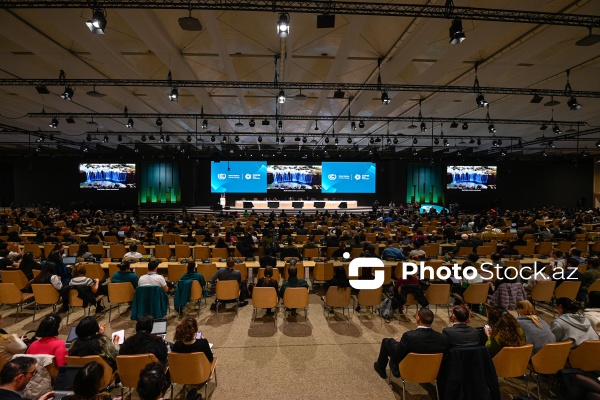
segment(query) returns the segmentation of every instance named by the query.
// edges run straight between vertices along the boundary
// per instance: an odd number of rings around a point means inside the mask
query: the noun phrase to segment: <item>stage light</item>
[[[165,139],[164,135],[162,134],[161,133],[159,141],[160,143],[164,143]]]
[[[192,141],[192,136],[188,134],[186,139],[188,143]]]
[[[256,124],[254,119],[251,119],[249,122],[249,126],[253,128],[254,126],[255,128],[255,124]]]
[[[215,142],[215,140],[216,140],[214,135],[212,135],[210,139],[212,141],[210,142]]]
[[[317,131],[319,130],[318,121],[319,120],[315,120],[315,125],[314,130]]]
[[[90,31],[94,34],[104,34],[107,23],[105,10],[98,8],[93,10],[93,14],[91,19],[86,22],[86,24]]]
[[[370,144],[374,144],[375,142],[375,140],[372,136],[369,140]]]
[[[59,123],[59,122],[58,118],[54,117],[53,117],[50,124],[49,123],[49,127],[56,129]]]
[[[285,13],[281,13],[278,20],[277,25],[277,29],[278,37],[281,38],[287,38],[289,35],[290,30],[289,19],[290,21],[289,15]]]
[[[240,139],[238,135],[236,135],[234,139],[236,141],[234,142],[239,142]]]
[[[452,121],[451,126],[450,124],[450,128],[456,128],[458,127],[458,123],[456,121]]]
[[[160,117],[159,116],[156,120],[155,124],[158,126],[162,126],[163,124],[162,118]]]
[[[560,104],[560,102],[559,101],[555,101],[553,98],[553,96],[551,96],[551,101],[545,103],[544,106],[551,106],[553,107]]]
[[[413,148],[412,151],[413,156],[417,156],[418,152],[416,148]]]
[[[109,138],[107,134],[105,134],[103,140],[104,143],[108,143],[109,142]]]
[[[278,121],[278,129],[281,129],[279,130],[283,129],[283,123],[280,119],[280,121]]]
[[[118,137],[118,141],[121,142],[122,142],[123,139],[121,134],[119,134]]]
[[[434,138],[434,144],[437,145],[439,144],[439,138],[435,137],[437,138]]]
[[[398,138],[394,138],[393,141],[393,142],[395,145],[399,143],[399,142]]]
[[[443,140],[443,144],[445,147],[449,147],[450,145],[447,139],[445,139]]]
[[[488,106],[489,103],[485,100],[484,95],[480,93],[476,98],[476,103],[478,107],[479,108],[483,108],[487,106]]]
[[[466,37],[463,31],[461,19],[457,18],[456,17],[453,21],[449,30],[450,44],[461,44],[466,38]]]
[[[91,135],[89,134],[87,134],[86,139],[89,143],[92,139]]]
[[[547,157],[547,153],[544,151],[543,150],[542,155],[543,157]]]
[[[278,103],[281,104],[285,103],[286,99],[285,92],[282,90],[280,90],[278,95],[277,98]]]
[[[481,140],[482,139],[478,138],[476,143],[478,144],[476,145],[481,145]]]
[[[557,135],[562,133],[562,132],[559,126],[555,124],[552,129],[555,134],[557,134]]]
[[[36,140],[36,142],[43,142],[45,139],[45,135],[41,134]]]
[[[39,94],[50,94],[50,92],[46,86],[42,84],[36,86],[36,90],[38,93]]]
[[[329,138],[327,137],[325,137],[325,143],[329,143]]]
[[[143,142],[147,142],[145,141],[147,140],[145,135],[142,135],[141,137],[141,141]]]
[[[496,128],[495,128],[494,124],[490,124],[488,127],[488,132],[490,133],[494,133],[496,132]]]
[[[381,101],[383,105],[388,105],[391,101],[389,97],[387,92],[386,91],[382,91],[381,96]]]
[[[70,116],[66,118],[65,121],[70,124],[74,124],[75,122],[74,118],[71,116]],[[91,124],[93,123],[89,122],[87,123]]]
[[[63,93],[60,95],[62,99],[69,101],[71,101],[74,95],[74,90],[73,88],[69,86],[65,86]]]
[[[126,126],[126,128],[132,129],[134,125],[134,120],[131,118],[129,118],[125,126]]]
[[[149,134],[148,139],[153,141],[154,139],[155,141],[155,138],[153,134]]]
[[[237,120],[239,121],[234,124],[236,128],[243,128],[244,126],[244,124],[240,122],[242,121],[239,119]]]
[[[305,135],[302,139],[303,144],[304,143],[307,143],[307,138]]]
[[[352,144],[352,138],[350,137],[347,138],[347,143],[350,144]]]
[[[540,126],[540,130],[544,131],[545,130],[548,128],[548,125],[544,123],[545,124],[543,124]]]
[[[170,136],[168,133],[165,139],[167,141],[165,142],[170,142],[171,138],[170,140]]]
[[[357,129],[356,123],[357,122],[353,121],[351,123],[351,130],[354,131]]]
[[[335,145],[338,145],[339,143],[339,139],[337,138],[336,137],[334,141]]]
[[[472,138],[469,140],[469,144],[475,144],[475,140],[476,139]]]
[[[500,154],[502,155],[500,156],[506,156],[507,154],[505,150],[502,150]]]
[[[468,130],[469,126],[468,127],[468,123],[464,122],[462,125],[462,130]]]
[[[208,125],[208,122],[205,118],[202,123],[202,129],[207,129]]]
[[[417,144],[418,143],[418,139],[416,138],[417,137],[413,138],[413,144]]]
[[[227,142],[227,137],[226,136],[222,136],[222,142],[225,143]]]
[[[82,148],[82,152],[83,152],[87,153],[89,150],[88,146],[87,145],[83,145]]]
[[[172,101],[178,101],[178,89],[177,87],[173,87],[169,95],[169,100]]]
[[[549,149],[550,148],[555,148],[555,146],[552,140],[550,140],[547,145]]]
[[[599,148],[600,148],[600,141],[596,142],[596,147]]]
[[[263,138],[262,140],[262,136],[259,136],[257,139],[259,143],[262,142]]]
[[[569,105],[570,110],[577,110],[581,109],[582,106],[581,105],[577,100],[575,96],[571,96],[569,100],[567,102],[568,107]]]
[[[358,126],[361,130],[362,129],[365,127],[365,123],[364,120],[360,120]]]
[[[421,122],[420,126],[420,130],[422,134],[423,133],[427,131],[427,128],[425,122]]]

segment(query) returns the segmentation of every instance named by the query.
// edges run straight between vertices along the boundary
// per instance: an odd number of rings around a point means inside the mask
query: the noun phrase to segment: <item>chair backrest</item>
[[[44,257],[47,258],[54,249],[55,248],[55,244],[53,243],[46,243],[43,245],[44,253]]]
[[[554,293],[556,298],[566,297],[572,300],[575,300],[581,285],[581,281],[563,281],[559,286],[555,288]]]
[[[429,260],[425,262],[425,266],[431,267],[434,271],[433,275],[429,270],[425,270],[423,271],[425,279],[436,279],[435,275],[438,269],[443,265],[444,265],[445,261],[441,260]],[[403,269],[402,268],[402,263],[398,263],[398,264],[395,271],[396,277],[397,279],[401,278]]]
[[[280,280],[280,273],[278,268],[274,268],[273,271],[273,279],[277,281],[278,283]],[[265,268],[259,268],[258,270],[257,279],[264,277],[264,274]]]
[[[123,258],[126,253],[126,249],[124,245],[120,244],[114,244],[109,246],[109,247],[111,258]]]
[[[105,272],[101,265],[100,264],[92,263],[88,263],[83,266],[85,266],[86,272],[85,276],[91,279],[97,279],[100,281],[104,280],[105,276]]]
[[[38,258],[42,256],[42,251],[39,245],[34,243],[26,243],[23,249],[23,253],[31,252],[34,256],[34,258]]]
[[[481,257],[489,257],[493,252],[493,247],[491,246],[478,246],[477,249],[477,254]]]
[[[496,371],[498,377],[509,378],[519,377],[525,374],[533,348],[533,344],[527,344],[527,345],[516,347],[503,347],[497,355],[493,357],[493,361]]]
[[[4,270],[1,272],[2,282],[7,283],[14,283],[20,291],[28,285],[29,281],[23,271],[19,270]]]
[[[363,249],[361,248],[352,248],[350,251],[350,256],[351,258],[355,258],[360,257],[360,256],[363,251]]]
[[[211,251],[212,257],[225,258],[229,257],[229,253],[227,248],[212,248],[212,253]]]
[[[418,383],[424,383],[436,381],[443,357],[443,353],[425,354],[409,353],[399,364],[400,375],[406,381]]]
[[[552,249],[552,242],[541,242],[537,244],[535,252],[538,254],[543,255],[548,255],[551,253]]]
[[[169,259],[171,256],[171,250],[169,246],[167,245],[156,245],[154,251],[155,257],[158,258],[163,258]]]
[[[313,273],[314,280],[321,281],[328,281],[332,279],[334,275],[334,270],[332,262],[323,263],[318,261],[314,266]]]
[[[33,284],[31,285],[35,300],[37,304],[45,305],[49,305],[57,303],[61,294],[50,284]]]
[[[190,301],[195,301],[201,299],[203,294],[202,292],[202,288],[199,281],[195,280],[193,280],[191,285],[190,294]]]
[[[78,297],[78,291],[75,289],[69,289],[68,294],[69,304],[73,307],[83,307],[83,300]]]
[[[319,255],[319,248],[315,248],[317,247],[313,248],[304,248],[303,251],[303,257],[306,258],[317,258]]]
[[[252,303],[254,308],[272,308],[277,306],[278,298],[276,289],[273,287],[254,287],[252,295]]]
[[[489,287],[489,283],[477,283],[475,284],[470,284],[463,294],[463,297],[466,303],[473,304],[482,304],[487,302],[487,298]]]
[[[194,258],[196,259],[200,259],[204,260],[209,258],[210,256],[210,248],[207,246],[198,246],[194,247]]]
[[[135,290],[133,286],[130,282],[124,282],[120,283],[108,283],[108,290],[109,302],[114,303],[118,303],[133,302]]]
[[[101,255],[101,257],[104,257],[105,255],[105,251],[103,246],[99,244],[90,244],[88,247],[90,252],[95,255]]]
[[[595,291],[600,291],[600,279],[599,279],[594,282],[588,287],[588,293]]]
[[[176,282],[180,280],[182,275],[186,273],[187,271],[187,264],[176,264],[170,263],[167,270],[168,276],[168,280],[172,282]]]
[[[552,375],[557,373],[559,369],[564,368],[571,348],[572,342],[570,341],[563,341],[565,342],[548,343],[541,348],[538,352],[531,357],[531,363],[536,373]]]
[[[216,285],[216,298],[220,300],[231,300],[238,299],[240,294],[240,288],[238,282],[235,280],[219,280]]]
[[[449,297],[450,293],[450,284],[431,284],[427,289],[425,293],[425,297],[426,297],[430,305],[444,305],[448,304]]]
[[[573,368],[578,368],[587,371],[591,371],[600,370],[600,340],[589,340],[582,343],[569,354],[569,362]]]
[[[351,288],[347,287],[339,290],[337,286],[330,286],[326,292],[325,301],[327,306],[334,307],[346,307],[350,304],[351,292]]]
[[[73,366],[84,366],[92,362],[96,362],[100,364],[104,367],[104,374],[100,386],[102,388],[106,387],[111,383],[113,376],[113,369],[106,362],[102,357],[98,355],[94,355],[81,357],[69,356],[68,355],[65,357],[66,365]]]
[[[169,372],[171,380],[174,383],[185,385],[197,385],[210,380],[212,373],[212,367],[206,356],[203,352],[185,353],[168,352]],[[213,359],[213,364],[215,363]]]
[[[339,247],[327,247],[326,252],[326,256],[327,258],[331,258],[336,250],[338,250]],[[317,256],[313,256],[315,257],[318,257],[318,248],[316,248],[312,250],[317,250]],[[307,250],[309,249],[304,249]]]
[[[119,272],[119,263],[114,263],[110,262],[112,263],[108,263],[108,275],[111,280],[113,276],[118,270]]]
[[[297,278],[302,279],[306,278],[305,277],[305,273],[303,265],[303,263],[296,263],[297,273]],[[284,264],[284,269],[283,273],[284,275],[284,279],[288,281],[289,277],[288,270],[290,266],[289,262]]]
[[[148,364],[154,362],[158,362],[157,358],[153,354],[130,355],[119,355],[116,359],[117,367],[122,384],[126,387],[137,387],[140,371]]]
[[[181,258],[189,258],[191,255],[191,251],[189,245],[178,244],[176,245],[175,246],[175,255],[178,259]]]
[[[136,265],[135,268],[132,268],[135,273],[138,277],[140,277],[147,274],[149,271],[147,266],[142,266]]]
[[[472,247],[463,247],[461,246],[455,256],[460,257],[465,257],[469,255],[473,250]]]
[[[372,307],[376,306],[380,304],[382,300],[382,287],[375,289],[363,289],[358,292],[357,299],[359,305],[366,307]]]
[[[304,308],[308,307],[308,300],[309,298],[308,293],[308,289],[303,287],[297,288],[286,288],[283,299],[284,306],[288,308]]]
[[[530,293],[532,300],[537,301],[544,301],[548,302],[552,299],[556,285],[556,281],[547,280],[549,281],[541,281],[536,284],[533,288]]]
[[[564,253],[568,254],[572,244],[571,241],[560,241],[562,242],[558,242],[556,247]]]
[[[23,299],[23,294],[17,287],[14,283],[0,283],[0,303],[5,304],[16,304],[20,303]]]
[[[212,263],[197,263],[196,265],[198,273],[202,274],[207,281],[218,271],[216,264]]]
[[[240,271],[242,281],[246,281],[247,280],[248,272],[247,267],[245,263],[235,263],[234,266],[234,270],[236,270]]]

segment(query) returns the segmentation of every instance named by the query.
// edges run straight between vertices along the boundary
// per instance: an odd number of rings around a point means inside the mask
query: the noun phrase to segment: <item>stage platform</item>
[[[342,200],[291,200],[242,200],[238,201],[235,201],[235,208],[238,209],[310,209],[356,209],[358,206],[357,201],[349,200],[344,201]]]
[[[324,212],[325,209],[317,208],[304,208],[300,209],[288,208],[258,208],[248,209],[226,206],[223,210],[223,212],[236,212],[241,215],[246,210],[250,212],[254,211],[260,214],[268,214],[272,211],[278,211],[285,210],[290,215],[296,215],[299,210],[306,214],[314,214],[318,211],[320,213]],[[182,206],[178,207],[169,207],[146,209],[140,209],[140,213],[144,215],[165,214],[182,214]],[[221,210],[213,210],[213,206],[194,206],[192,207],[186,207],[187,213],[190,214],[211,214],[220,213]],[[337,210],[338,213],[359,214],[368,213],[372,210],[370,206],[361,207],[357,206],[356,208],[341,209],[337,208],[333,209],[326,209],[330,214]]]

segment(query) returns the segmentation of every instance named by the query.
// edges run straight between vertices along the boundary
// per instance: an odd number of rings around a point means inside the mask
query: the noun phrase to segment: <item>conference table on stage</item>
[[[357,201],[347,200],[320,200],[322,201],[314,200],[243,200],[235,202],[235,208],[252,208],[266,209],[270,208],[275,209],[290,209],[295,208],[299,209],[303,208],[312,209],[316,208],[333,209],[340,208],[340,203],[345,203],[346,207],[344,208],[357,208]]]

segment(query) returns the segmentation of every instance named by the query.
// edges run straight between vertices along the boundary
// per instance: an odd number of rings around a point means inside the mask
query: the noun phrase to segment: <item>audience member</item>
[[[138,248],[137,244],[132,244],[129,246],[129,250],[128,252],[124,254],[123,261],[131,261],[136,262],[142,259],[142,254],[136,250],[138,250]]]
[[[20,392],[24,390],[29,382],[37,373],[37,363],[35,358],[29,357],[18,357],[6,363],[0,372],[0,399],[5,400],[30,400],[22,396]],[[55,392],[49,392],[36,399],[39,400],[44,400],[51,399]]]
[[[163,365],[167,365],[167,346],[164,340],[160,337],[151,333],[154,321],[152,316],[146,315],[138,319],[136,323],[136,333],[125,340],[119,350],[119,355],[130,355],[151,353],[154,354]]]
[[[571,347],[573,349],[577,347],[586,340],[599,340],[598,335],[585,315],[579,314],[580,304],[578,301],[573,301],[565,297],[557,299],[554,307],[560,316],[552,321],[550,328],[555,337],[557,342],[571,340],[573,343]]]
[[[519,325],[525,334],[526,338],[526,342],[534,345],[532,355],[538,352],[545,344],[552,343],[556,341],[555,337],[547,323],[536,315],[533,305],[527,300],[520,300],[516,305],[518,314],[517,321]]]
[[[453,325],[442,330],[442,333],[447,336],[450,348],[457,347],[476,346],[480,344],[480,336],[478,330],[468,325],[470,321],[470,310],[462,304],[454,306],[450,317],[450,321]]]
[[[584,311],[585,316],[590,320],[591,326],[595,329],[596,333],[600,335],[600,291],[593,291],[588,294],[588,302],[587,307]]]
[[[489,308],[488,315],[488,325],[485,326],[484,331],[488,338],[486,345],[492,358],[504,347],[518,347],[526,344],[526,336],[514,317],[506,310],[500,307]]]
[[[165,292],[168,292],[169,288],[166,281],[164,277],[156,272],[160,261],[153,260],[148,263],[148,273],[140,277],[138,281],[138,286],[157,286],[162,287]]]
[[[132,284],[135,289],[138,286],[139,278],[135,272],[131,271],[131,266],[129,262],[125,261],[118,264],[119,271],[117,271],[112,275],[111,279],[111,283],[123,283],[128,282]]]
[[[213,355],[208,341],[198,331],[198,327],[196,319],[192,318],[185,318],[176,328],[174,339],[173,352],[180,353],[186,353],[201,352],[205,354],[208,361],[212,363],[213,359]]]
[[[244,306],[248,304],[247,298],[247,294],[244,282],[242,282],[241,276],[241,272],[234,269],[235,262],[233,258],[228,258],[226,264],[226,268],[221,268],[208,280],[211,284],[215,285],[217,281],[235,280],[239,283],[240,289],[239,306]],[[214,299],[216,300],[211,305],[211,310],[216,310],[219,303],[218,299]]]
[[[113,370],[116,370],[116,358],[119,352],[118,346],[119,336],[115,335],[112,340],[105,335],[106,324],[99,325],[96,319],[90,315],[82,319],[77,326],[75,331],[78,337],[72,343],[69,349],[68,354],[72,356],[82,357],[92,355],[99,355],[110,365]]]
[[[169,387],[169,381],[164,371],[164,366],[159,363],[150,363],[145,366],[140,373],[137,389],[138,396],[142,400],[158,400],[162,398]]]
[[[42,267],[42,269],[38,275],[32,280],[31,284],[51,284],[57,291],[61,291],[63,287],[62,281],[60,276],[56,274],[55,269],[55,264],[52,262],[46,262]]]
[[[81,368],[76,374],[73,389],[73,394],[66,395],[62,399],[69,400],[112,400],[111,394],[105,391],[101,392],[101,386],[104,373],[104,366],[96,361],[92,361]]]
[[[449,347],[448,337],[439,332],[434,331],[431,327],[434,319],[434,315],[432,311],[426,308],[421,308],[418,312],[416,319],[418,327],[414,330],[405,332],[400,340],[397,338],[386,338],[382,339],[379,355],[377,360],[374,364],[374,369],[382,379],[387,378],[386,367],[389,361],[391,373],[396,377],[400,377],[399,364],[409,353],[422,353],[426,354],[445,353],[448,351]]]
[[[39,338],[30,345],[25,354],[30,354],[34,355],[41,354],[45,354],[54,355],[57,367],[59,367],[66,364],[65,355],[66,357],[66,345],[64,340],[58,339],[59,329],[62,318],[56,314],[48,314],[41,321],[35,333],[35,337]]]

